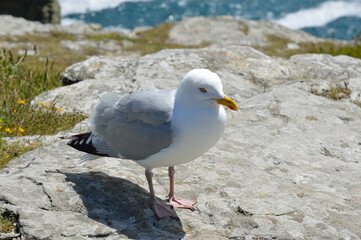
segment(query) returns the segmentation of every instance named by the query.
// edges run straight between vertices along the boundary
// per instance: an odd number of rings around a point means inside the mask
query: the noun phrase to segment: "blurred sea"
[[[89,23],[99,23],[105,28],[109,28],[113,30],[129,31],[138,26],[154,26],[166,21],[170,22],[179,21],[183,18],[197,16],[208,16],[231,15],[237,19],[244,18],[254,20],[264,19],[270,21],[278,23],[292,29],[301,29],[314,35],[325,38],[330,37],[348,40],[354,38],[356,34],[361,32],[361,0],[335,0],[331,1],[323,0],[247,0],[240,1],[234,0],[116,0],[58,0],[61,6],[62,24],[66,25],[78,21],[83,21]]]

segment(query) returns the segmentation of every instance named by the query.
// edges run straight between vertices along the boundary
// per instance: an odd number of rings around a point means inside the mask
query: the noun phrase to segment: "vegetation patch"
[[[78,53],[72,50],[64,48],[60,45],[62,40],[78,40],[75,36],[65,32],[51,31],[48,35],[38,34],[27,34],[23,36],[9,37],[4,38],[0,40],[2,40],[13,43],[18,43],[18,46],[12,48],[12,53],[17,53],[24,50],[29,48],[22,46],[21,43],[24,43],[33,45],[32,55],[29,54],[24,60],[23,58],[23,65],[26,65],[27,69],[35,72],[44,70],[47,62],[52,62],[52,73],[59,73],[64,72],[65,68],[77,62],[83,61],[87,58],[84,54]]]
[[[53,68],[54,64],[47,61],[41,67],[39,63],[31,65],[25,63],[26,56],[21,56],[15,57],[9,52],[5,52],[0,49],[0,138],[7,137],[31,135],[35,135],[56,134],[57,132],[72,128],[77,123],[87,117],[79,113],[67,113],[64,109],[55,107],[54,105],[48,106],[43,104],[40,106],[34,106],[30,104],[32,99],[37,95],[44,91],[60,86],[59,75]],[[0,140],[0,168],[5,166],[8,161],[28,151],[40,146],[38,143],[30,143],[26,144],[14,143],[8,146],[4,140]]]
[[[123,35],[123,34],[115,32],[110,32],[108,33],[104,33],[90,34],[85,36],[85,39],[97,41],[112,40],[116,40],[120,41],[125,40],[132,40],[128,37]]]
[[[278,56],[288,58],[293,55],[298,54],[312,53],[321,54],[329,54],[334,56],[339,55],[345,55],[357,58],[361,58],[361,40],[359,36],[355,38],[355,40],[350,42],[346,44],[336,44],[330,41],[325,41],[316,43],[308,42],[303,42],[296,44],[300,47],[297,49],[288,49],[286,45],[293,42],[290,39],[274,35],[268,35],[267,38],[270,43],[268,46],[256,47],[258,49],[262,51],[266,54],[272,56]]]
[[[40,143],[42,142],[38,141],[30,142],[28,139],[24,144],[19,141],[14,142],[9,144],[4,140],[0,138],[0,169],[6,166],[10,161],[11,160],[27,152],[35,149],[43,145]]]
[[[311,90],[311,93],[328,98],[335,100],[347,99],[350,97],[351,91],[346,87],[333,87],[329,89],[323,89],[321,93],[315,90]]]
[[[352,91],[349,89],[348,88],[346,83],[345,82],[345,87],[338,86],[336,87],[332,87],[328,89],[323,89],[322,92],[318,92],[317,90],[311,89],[311,93],[316,95],[332,99],[334,100],[349,99]],[[355,101],[350,101],[355,104],[361,108],[361,102]]]
[[[5,233],[18,232],[17,216],[16,216],[12,213],[7,212],[0,210],[0,233]]]

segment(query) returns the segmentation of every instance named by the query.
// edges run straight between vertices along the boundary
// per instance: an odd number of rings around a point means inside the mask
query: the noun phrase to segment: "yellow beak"
[[[237,111],[238,109],[238,107],[236,103],[230,98],[226,96],[224,96],[224,98],[219,99],[213,98],[211,98],[219,103],[217,104],[220,104],[226,106],[232,110]]]

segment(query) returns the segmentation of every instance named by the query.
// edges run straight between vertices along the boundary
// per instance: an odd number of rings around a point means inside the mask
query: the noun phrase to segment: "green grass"
[[[262,51],[266,54],[272,56],[278,56],[288,58],[293,55],[298,54],[312,53],[321,54],[329,54],[334,56],[341,55],[345,55],[357,58],[361,58],[361,43],[360,39],[356,38],[355,40],[343,45],[336,44],[329,41],[325,41],[316,43],[308,42],[302,42],[297,44],[301,47],[298,49],[287,49],[287,44],[292,42],[290,39],[273,35],[268,35],[267,38],[270,43],[268,46],[260,47],[255,47]]]
[[[77,123],[86,118],[84,115],[77,113],[67,113],[62,109],[44,105],[34,106],[30,104],[31,100],[37,95],[46,90],[61,86],[59,79],[59,75],[53,68],[54,64],[49,62],[34,64],[29,67],[29,63],[25,63],[26,56],[15,57],[11,53],[0,50],[0,138],[17,136],[55,134],[60,131],[70,129]],[[21,144],[15,143],[9,146],[1,139],[0,146],[0,168],[5,166],[9,160],[20,155],[20,154],[35,148],[40,144]]]
[[[33,142],[27,141],[26,143],[22,143],[18,141],[9,144],[4,140],[0,139],[0,169],[6,166],[10,161],[11,160],[22,155],[22,154],[35,149],[43,145],[38,141]]]

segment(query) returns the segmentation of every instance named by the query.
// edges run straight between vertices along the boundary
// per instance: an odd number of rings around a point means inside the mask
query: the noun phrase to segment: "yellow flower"
[[[0,119],[0,124],[2,121],[2,119]]]
[[[6,158],[9,158],[9,155],[6,155]]]
[[[18,100],[17,103],[20,104],[25,104],[25,101],[23,100]]]
[[[2,127],[3,126],[0,126],[0,130]]]
[[[10,134],[14,131],[9,128],[5,128],[5,131],[9,133]]]
[[[13,112],[16,113],[17,110],[15,108]]]
[[[40,105],[43,105],[44,103],[45,102],[40,102]]]
[[[60,111],[63,111],[63,108],[61,108]]]
[[[59,110],[59,108],[57,107],[54,108],[57,110]]]
[[[19,130],[19,132],[24,133],[25,130],[20,127],[18,128]]]

